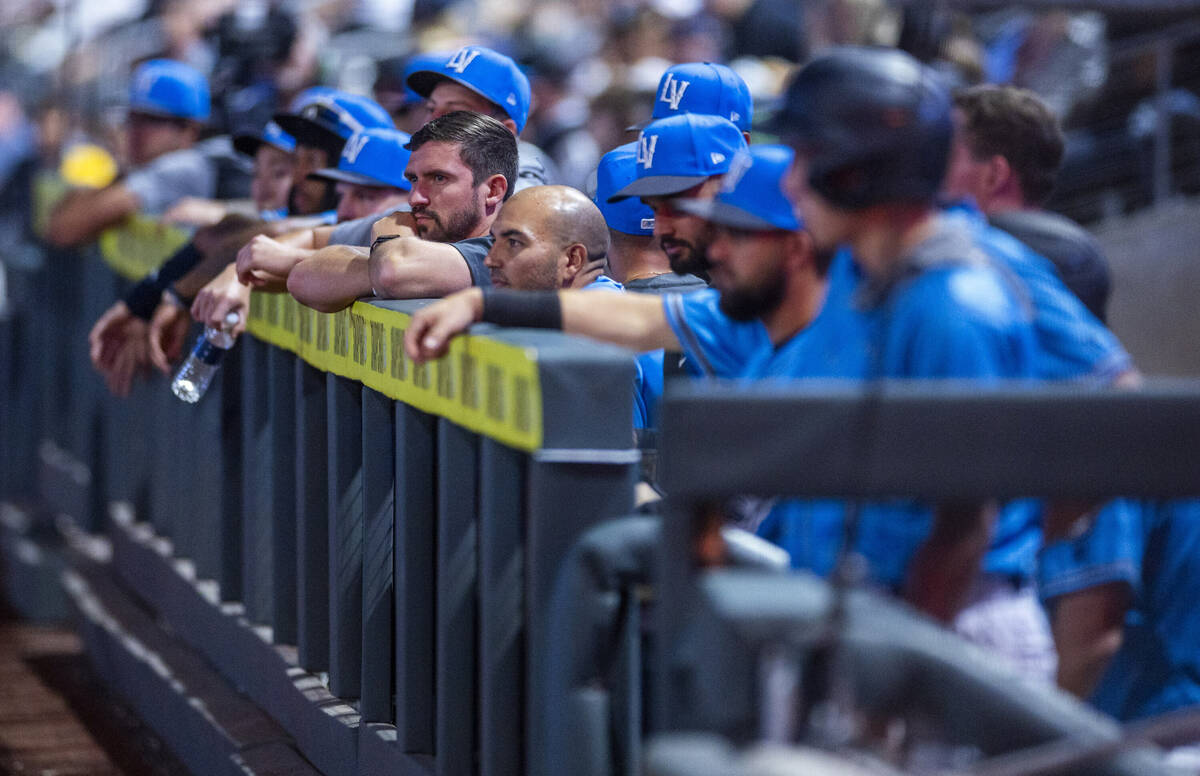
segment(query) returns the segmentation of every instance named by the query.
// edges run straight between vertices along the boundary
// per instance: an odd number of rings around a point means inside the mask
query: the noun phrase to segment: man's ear
[[[804,264],[812,264],[815,256],[814,245],[810,234],[804,230],[788,232],[786,239],[786,254],[790,262],[796,263],[797,267]]]
[[[501,122],[514,136],[519,138],[519,133],[515,121],[510,117],[506,118],[500,120]]]
[[[996,154],[989,158],[986,169],[986,185],[989,196],[1016,183],[1013,177],[1014,173],[1007,159],[1003,155]]]
[[[564,255],[565,261],[562,272],[562,283],[563,287],[570,286],[574,279],[584,268],[588,262],[587,250],[582,243],[573,243],[566,248]]]
[[[489,210],[500,206],[504,200],[509,188],[509,183],[504,175],[498,173],[489,177],[485,182],[487,189],[485,196],[485,205]]]

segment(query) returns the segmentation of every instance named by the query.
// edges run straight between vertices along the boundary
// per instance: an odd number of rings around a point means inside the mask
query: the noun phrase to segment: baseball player
[[[518,139],[519,164],[517,177],[511,189],[515,192],[531,186],[555,182],[547,155],[535,146],[518,138],[528,120],[531,102],[531,86],[528,78],[511,58],[489,48],[478,46],[467,46],[437,59],[430,55],[419,60],[424,67],[408,72],[406,86],[426,100],[427,121],[457,110],[469,110],[488,115],[502,122]]]
[[[597,168],[593,199],[608,225],[610,243],[609,262],[612,274],[629,291],[661,294],[670,291],[695,291],[706,287],[704,281],[692,275],[679,275],[671,271],[670,265],[654,238],[654,212],[636,197],[610,204],[607,199],[633,181],[637,174],[637,143],[629,143],[611,150],[602,157]]]
[[[651,114],[651,121],[688,113],[717,116],[727,119],[741,130],[745,139],[749,144],[753,107],[753,99],[748,86],[738,74],[726,65],[707,62],[693,62],[675,65],[667,69],[660,78]],[[644,128],[636,125],[631,130]]]
[[[404,175],[413,186],[409,198],[411,211],[380,221],[377,227],[389,230],[378,235],[370,249],[346,245],[331,245],[298,264],[288,278],[288,290],[303,303],[325,312],[342,309],[361,297],[374,295],[386,298],[420,298],[438,296],[475,284],[490,285],[490,276],[483,260],[491,246],[490,227],[509,193],[508,181],[516,178],[516,142],[511,132],[495,119],[470,111],[457,111],[432,120],[414,134],[409,144],[411,155]]]
[[[715,116],[683,113],[651,122],[639,133],[635,157],[636,178],[607,199],[611,205],[632,197],[639,197],[654,213],[654,233],[668,259],[671,270],[676,274],[704,276],[707,229],[703,219],[674,209],[672,201],[679,198],[709,198],[715,194],[735,155],[747,145],[741,131],[728,120]]]
[[[1103,322],[1112,285],[1109,268],[1097,242],[1088,232],[1066,217],[1041,209],[1052,191],[1063,154],[1063,137],[1056,118],[1047,105],[1033,92],[1015,87],[986,84],[963,90],[954,95],[955,143],[943,192],[950,198],[970,198],[993,225],[1009,233],[1052,262],[1063,283]]]

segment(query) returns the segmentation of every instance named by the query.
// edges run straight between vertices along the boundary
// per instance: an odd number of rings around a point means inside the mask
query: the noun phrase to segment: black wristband
[[[545,291],[521,291],[483,288],[482,321],[504,326],[555,329],[562,329],[562,318],[561,303],[557,292]]]
[[[141,280],[124,296],[123,300],[132,313],[143,320],[150,320],[161,299],[162,292],[174,282],[185,275],[200,262],[203,256],[194,243],[190,242],[179,249],[156,271]]]
[[[200,250],[193,242],[189,242],[173,254],[158,270],[159,285],[160,289],[164,288],[188,274],[204,257]]]
[[[137,283],[124,295],[123,300],[132,314],[146,321],[150,320],[161,299],[162,290],[156,274],[152,274]]]

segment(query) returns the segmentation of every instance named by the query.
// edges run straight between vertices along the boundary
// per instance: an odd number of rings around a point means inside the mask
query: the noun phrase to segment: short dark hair
[[[506,126],[496,119],[473,111],[453,111],[430,121],[413,134],[406,148],[414,152],[427,142],[443,142],[459,144],[459,156],[472,173],[473,185],[478,186],[491,176],[497,174],[503,175],[508,183],[505,200],[513,193],[517,179],[518,157],[516,138]]]
[[[954,96],[954,105],[962,114],[964,139],[972,155],[980,159],[996,155],[1003,156],[1016,175],[1027,204],[1040,205],[1047,199],[1053,189],[1064,148],[1063,136],[1057,119],[1051,109],[1032,91],[1009,86],[981,85],[959,91]]]

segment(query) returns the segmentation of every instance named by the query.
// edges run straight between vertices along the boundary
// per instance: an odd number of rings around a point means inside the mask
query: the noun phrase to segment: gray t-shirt
[[[647,278],[641,278],[628,281],[623,284],[626,290],[634,292],[661,295],[674,292],[687,293],[704,289],[708,287],[702,279],[693,275],[681,275],[673,273],[666,273]]]
[[[129,173],[123,182],[124,187],[138,196],[141,213],[153,216],[162,214],[177,201],[185,197],[210,198],[214,196],[216,184],[216,172],[210,160],[197,149],[189,148],[164,154]]]
[[[473,286],[484,287],[491,287],[490,271],[484,263],[487,254],[493,243],[493,238],[489,236],[483,236],[460,241],[452,244],[462,255],[468,266],[471,276]]]
[[[330,236],[329,245],[344,245],[365,247],[371,245],[371,231],[374,224],[380,220],[398,212],[411,212],[411,207],[407,204],[402,204],[390,210],[378,214],[374,214],[361,218],[343,222],[335,226]]]
[[[535,145],[527,142],[518,140],[518,179],[514,189],[514,193],[533,186],[546,185],[557,182],[558,178],[553,172],[553,164],[545,153]]]

